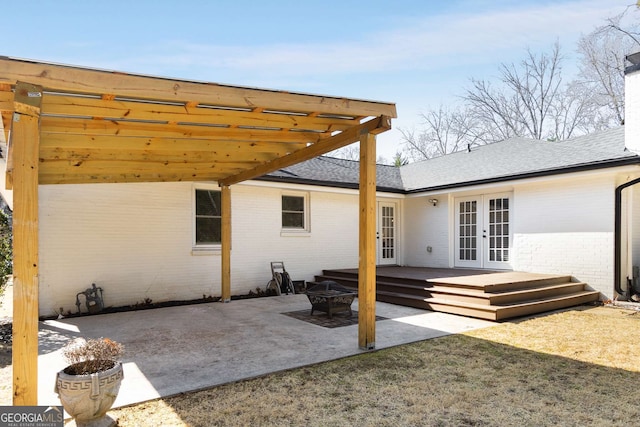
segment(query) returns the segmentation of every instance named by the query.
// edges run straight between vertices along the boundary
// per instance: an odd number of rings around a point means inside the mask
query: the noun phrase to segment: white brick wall
[[[219,295],[219,258],[191,256],[192,225],[191,212],[191,184],[177,183],[173,184],[113,184],[40,186],[40,314],[50,314],[61,306],[66,310],[75,310],[75,294],[95,283],[104,288],[105,304],[115,306],[142,302],[146,297],[156,301],[199,298],[205,295]]]
[[[606,174],[571,176],[513,184],[512,227],[512,254],[511,265],[514,270],[548,273],[568,274],[596,289],[608,298],[613,298],[614,241],[614,206],[615,174]],[[427,201],[430,197],[407,198],[404,203],[404,226],[406,231],[403,238],[405,253],[405,264],[411,266],[450,267],[451,222],[453,218],[445,196],[438,196],[439,202],[437,207],[431,206]],[[640,257],[640,225],[635,230],[636,261]],[[635,210],[640,224],[640,185]],[[477,194],[493,194],[492,190],[488,189]],[[432,253],[426,251],[426,246],[432,246]]]
[[[192,252],[193,223],[192,210],[194,184],[189,183],[159,183],[40,186],[40,314],[50,315],[60,308],[75,311],[75,295],[94,283],[104,288],[106,305],[114,306],[139,303],[148,298],[155,302],[220,295],[220,252]],[[613,290],[614,174],[585,178],[572,178],[515,185],[513,191],[513,237],[512,268],[523,271],[570,274],[611,298]],[[299,187],[310,200],[310,233],[297,235],[281,232],[281,196],[285,190],[255,183],[232,186],[232,295],[240,295],[264,286],[271,277],[269,261],[284,261],[293,278],[310,280],[324,268],[358,267],[358,196],[356,191],[329,191],[323,188]],[[440,195],[436,208],[427,202],[430,197],[396,199],[401,216],[398,264],[412,266],[450,267],[450,209],[445,195]],[[640,264],[640,225],[634,228],[634,263]],[[635,213],[640,212],[640,197],[634,197]]]
[[[432,196],[426,197],[407,198],[404,202],[404,227],[405,233],[402,241],[404,245],[404,262],[407,266],[449,268],[449,244],[448,209],[447,197],[443,195],[436,197]],[[438,198],[438,203],[435,207],[427,201],[434,198]],[[426,251],[428,246],[432,248],[431,252]]]
[[[358,195],[309,192],[310,215],[310,234],[281,233],[281,189],[246,185],[232,186],[233,231],[232,270],[232,291],[243,294],[259,286],[263,287],[271,277],[270,261],[284,261],[286,267],[293,279],[310,280],[324,268],[337,268],[358,267]],[[290,189],[285,194],[293,194]]]
[[[65,311],[75,311],[75,295],[94,283],[104,288],[105,305],[112,306],[140,303],[148,298],[155,302],[190,299],[220,295],[220,252],[192,253],[192,201],[193,183],[157,183],[153,184],[111,184],[40,186],[40,315],[51,315],[62,306]],[[232,295],[245,294],[259,286],[264,287],[271,276],[269,261],[284,261],[293,278],[309,280],[323,268],[356,267],[358,262],[358,195],[310,192],[311,234],[293,237],[281,235],[281,189],[237,185],[232,187]]]
[[[517,186],[514,192],[514,217],[513,266],[514,270],[548,273],[561,273],[571,274],[577,279],[588,283],[590,287],[603,293],[606,297],[611,298],[613,289],[614,239],[614,193],[615,185],[613,177],[606,178],[588,179],[565,179],[551,183],[540,183]]]
[[[631,151],[640,154],[640,71],[636,71],[625,75],[625,146]]]

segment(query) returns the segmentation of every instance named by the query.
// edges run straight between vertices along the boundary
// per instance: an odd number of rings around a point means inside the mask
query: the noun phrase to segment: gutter
[[[449,183],[440,185],[410,189],[403,187],[376,185],[376,191],[398,194],[409,195],[425,192],[440,191],[472,186],[535,178],[608,168],[640,164],[640,156],[632,156],[580,164],[577,165],[519,173],[497,177],[493,177],[468,181]],[[340,182],[329,180],[320,180],[309,178],[300,177],[292,173],[290,176],[283,176],[265,175],[254,178],[254,180],[270,182],[276,182],[338,188],[351,189],[357,190],[359,187],[359,183],[346,181]]]
[[[318,186],[351,189],[359,190],[359,183],[339,182],[300,178],[280,177],[264,175],[253,179],[259,181],[276,182],[297,184]],[[406,190],[397,188],[380,186],[376,186],[376,191],[383,192],[401,194],[406,194]]]
[[[403,188],[378,186],[376,191],[407,195],[431,191],[438,191],[465,187],[469,186],[480,185],[556,175],[621,166],[634,165],[640,164],[640,156],[624,158],[590,163],[574,166],[523,173],[463,182],[445,184],[436,186],[407,190]],[[343,182],[338,182],[326,180],[316,180],[307,178],[287,177],[265,175],[253,179],[260,181],[289,183],[351,189],[359,189],[359,183]]]
[[[640,182],[640,178],[638,178],[616,187],[615,194],[615,221],[614,244],[614,286],[615,292],[622,296],[623,298],[627,299],[632,295],[629,288],[626,293],[622,288],[620,277],[621,273],[621,244],[622,240],[621,236],[622,222],[622,191],[626,188],[634,185]]]
[[[543,170],[504,176],[500,177],[495,177],[477,180],[447,184],[437,186],[420,188],[418,189],[406,190],[403,194],[413,194],[422,192],[444,190],[471,186],[533,178],[565,174],[584,171],[603,169],[614,167],[640,164],[640,157],[635,156],[621,159],[602,161],[554,169]]]

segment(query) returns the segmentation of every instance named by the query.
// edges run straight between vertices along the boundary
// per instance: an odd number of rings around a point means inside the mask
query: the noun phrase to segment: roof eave
[[[403,193],[408,194],[417,194],[415,193],[438,191],[473,186],[534,178],[565,174],[623,166],[640,164],[640,156],[618,159],[614,159],[559,168],[535,171],[524,173],[483,179],[429,187],[407,190]]]
[[[359,184],[355,183],[329,181],[308,179],[287,177],[262,176],[253,179],[259,181],[286,183],[304,185],[350,189],[359,189]],[[406,194],[406,190],[390,187],[380,186],[376,186],[376,191],[389,193]]]

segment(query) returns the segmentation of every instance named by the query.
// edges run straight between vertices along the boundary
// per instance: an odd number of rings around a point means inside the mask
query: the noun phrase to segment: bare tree
[[[577,131],[583,131],[588,122],[586,118],[588,102],[572,83],[564,84],[562,73],[562,57],[559,45],[556,41],[551,52],[537,55],[528,50],[525,58],[518,64],[500,65],[499,85],[493,85],[488,81],[471,79],[472,84],[463,97],[469,112],[484,125],[483,142],[488,143],[517,136],[539,139],[559,140],[569,138]]]
[[[348,160],[359,161],[360,157],[359,143],[355,143],[349,145],[327,153],[328,156],[344,159]]]
[[[604,128],[624,124],[624,81],[625,55],[636,52],[640,46],[640,36],[639,27],[631,15],[639,13],[637,6],[629,6],[621,14],[607,19],[606,23],[580,39],[578,46],[578,50],[580,57],[580,73],[579,77],[589,93],[593,94],[592,101],[598,109],[594,117],[597,127]]]
[[[358,161],[360,160],[360,151],[359,142],[357,142],[341,148],[327,153],[328,156],[347,160]],[[389,162],[386,158],[382,156],[378,156],[376,160],[376,164],[389,164]]]
[[[430,110],[421,114],[423,128],[418,131],[414,129],[401,129],[404,151],[408,159],[419,160],[436,157],[457,151],[469,144],[476,144],[482,140],[482,129],[478,127],[473,116],[467,111],[457,109],[451,110],[441,105],[437,110]]]
[[[600,106],[594,100],[595,96],[589,85],[575,80],[564,83],[562,69],[563,58],[557,41],[549,53],[535,54],[529,49],[521,62],[500,65],[497,80],[470,79],[471,85],[461,97],[462,105],[458,109],[450,110],[442,106],[422,114],[422,130],[402,130],[404,151],[413,160],[427,159],[476,145],[486,144],[504,140],[517,136],[541,140],[561,140],[605,127]]]

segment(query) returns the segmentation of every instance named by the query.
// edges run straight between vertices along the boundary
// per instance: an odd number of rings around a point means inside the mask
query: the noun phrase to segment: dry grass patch
[[[161,426],[239,426],[254,425],[287,426],[542,426],[548,425],[595,426],[635,425],[640,417],[640,408],[635,397],[640,379],[640,367],[634,360],[640,353],[637,337],[640,317],[632,312],[608,308],[589,308],[569,311],[497,326],[468,333],[425,341],[212,388],[207,390],[144,403],[114,411],[122,426],[156,425]]]

